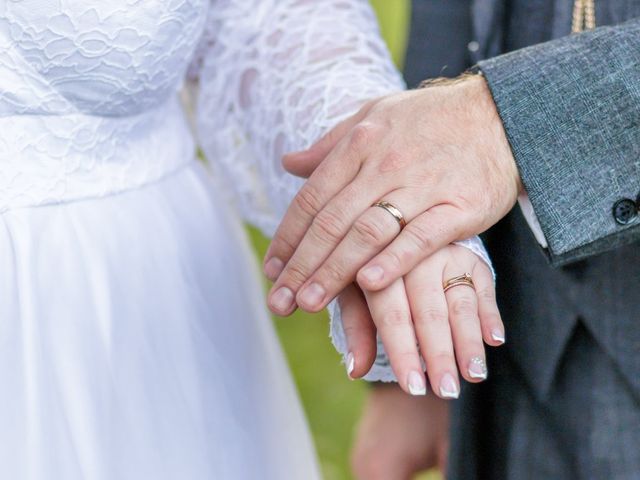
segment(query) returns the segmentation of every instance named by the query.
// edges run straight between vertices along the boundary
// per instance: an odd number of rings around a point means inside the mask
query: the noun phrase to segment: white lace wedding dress
[[[1,477],[12,480],[311,479],[318,477],[315,457],[298,401],[266,311],[257,272],[236,211],[270,234],[300,182],[282,173],[280,154],[306,146],[364,100],[403,87],[378,36],[373,15],[365,0],[0,0],[0,461]],[[209,174],[195,156],[196,144],[177,94],[189,77],[199,141],[214,174]]]
[[[317,477],[314,453],[290,377],[266,313],[256,270],[236,213],[220,189],[232,186],[241,212],[270,233],[298,182],[284,175],[279,163],[281,153],[306,145],[364,98],[379,95],[400,85],[375,30],[375,21],[364,1],[243,0],[0,0],[0,453],[1,478],[49,480],[98,479],[309,479]],[[189,77],[200,82],[196,105],[200,144],[214,168],[217,187],[195,157],[195,145],[177,96],[189,69]]]

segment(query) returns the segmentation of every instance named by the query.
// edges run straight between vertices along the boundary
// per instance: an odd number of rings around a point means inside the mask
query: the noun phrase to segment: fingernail
[[[355,360],[354,356],[350,351],[347,355],[345,363],[348,376],[352,379],[351,374],[353,373],[355,366]]]
[[[468,371],[470,377],[476,379],[483,379],[483,380],[487,378],[487,368],[484,360],[480,357],[473,357],[470,361]]]
[[[325,297],[326,293],[324,288],[319,284],[314,282],[304,288],[300,294],[299,301],[306,306],[311,307],[315,307],[321,304]]]
[[[491,336],[493,340],[500,343],[500,344],[504,344],[505,342],[505,336],[503,332],[499,329],[495,329],[491,332]]]
[[[446,372],[441,379],[440,386],[440,394],[442,398],[455,399],[459,398],[459,388],[457,383],[452,375]]]
[[[280,275],[284,267],[284,262],[278,258],[272,256],[266,263],[264,267],[264,272],[268,279],[272,281],[276,280]]]
[[[287,312],[291,307],[294,301],[294,294],[289,288],[285,287],[281,287],[272,295],[271,299],[271,303],[272,307],[280,312]]]
[[[366,278],[365,279],[371,282],[376,282],[381,281],[384,275],[384,271],[382,267],[376,265],[366,268],[362,271],[362,275]]]
[[[426,385],[424,377],[419,373],[415,371],[411,371],[408,376],[408,388],[411,395],[416,396],[421,396],[426,395]]]

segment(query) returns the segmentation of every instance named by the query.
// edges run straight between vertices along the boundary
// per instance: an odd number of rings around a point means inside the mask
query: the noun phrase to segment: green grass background
[[[348,380],[339,356],[334,350],[328,337],[328,319],[325,314],[312,315],[296,312],[293,316],[285,319],[275,318],[275,324],[285,351],[305,409],[315,442],[325,480],[351,480],[348,457],[355,427],[367,390],[367,385],[361,381],[352,382]],[[407,0],[370,0],[378,15],[381,31],[390,48],[395,62],[401,66],[405,48],[409,9]],[[259,260],[264,254],[269,242],[255,230],[250,228],[250,234]],[[428,474],[420,478],[424,480],[436,480],[440,477],[435,474]]]

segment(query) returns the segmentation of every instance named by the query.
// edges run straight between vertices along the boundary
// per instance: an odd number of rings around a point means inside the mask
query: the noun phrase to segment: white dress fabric
[[[0,0],[0,403],[0,476],[11,480],[228,479],[313,479],[319,476],[312,445],[291,379],[264,306],[257,272],[233,202],[244,216],[270,234],[300,183],[284,173],[279,163],[282,152],[303,148],[365,100],[403,87],[378,36],[374,17],[365,0]],[[192,83],[198,142],[194,139],[178,95],[188,77]],[[207,172],[194,153],[199,143],[214,173]]]

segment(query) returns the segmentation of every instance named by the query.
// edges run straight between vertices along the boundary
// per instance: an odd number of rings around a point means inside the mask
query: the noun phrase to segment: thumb
[[[292,153],[285,155],[282,162],[286,171],[298,177],[307,178],[311,175],[324,159],[324,157],[317,154],[312,150],[315,146],[315,143],[310,149]]]
[[[368,373],[374,363],[377,351],[376,330],[363,294],[354,284],[350,284],[338,297],[338,302],[340,306],[344,333],[346,338],[348,353],[352,354],[350,358],[345,358],[348,376],[353,379],[362,377]]]
[[[289,153],[283,157],[283,167],[290,173],[299,177],[308,178],[341,140],[360,122],[365,118],[371,108],[378,100],[373,100],[368,102],[354,115],[342,121],[324,135],[307,149],[302,151]]]

